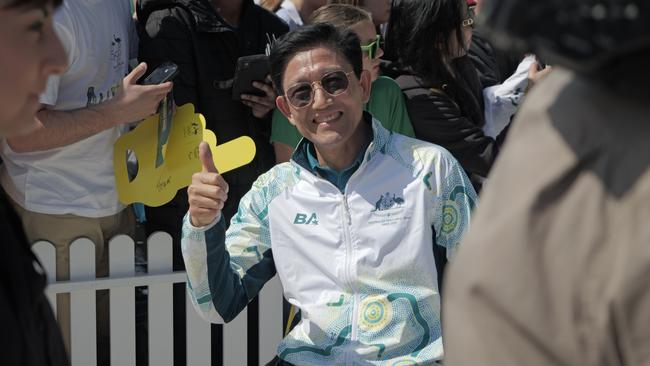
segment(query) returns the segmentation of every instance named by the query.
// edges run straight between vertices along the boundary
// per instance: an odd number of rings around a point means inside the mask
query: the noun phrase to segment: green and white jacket
[[[284,339],[277,350],[280,358],[296,365],[427,365],[443,358],[440,316],[440,300],[432,244],[445,247],[448,259],[452,259],[462,236],[468,229],[476,195],[459,163],[441,147],[390,132],[373,119],[373,138],[357,171],[351,176],[343,192],[328,181],[314,174],[299,146],[291,162],[278,165],[260,177],[242,200],[227,232],[223,220],[201,228],[193,227],[186,216],[184,223],[182,249],[188,276],[188,288],[197,311],[209,322],[231,321],[277,272],[283,285],[285,298],[301,311],[301,321]]]

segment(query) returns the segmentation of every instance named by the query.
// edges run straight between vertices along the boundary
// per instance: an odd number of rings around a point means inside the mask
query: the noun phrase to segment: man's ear
[[[362,70],[361,76],[360,79],[360,84],[362,91],[363,104],[368,103],[371,93],[372,77],[369,71],[367,70]]]
[[[276,99],[276,106],[287,119],[291,124],[295,126],[295,124],[292,119],[292,115],[291,110],[288,103],[287,102],[286,98],[283,96],[277,96]]]

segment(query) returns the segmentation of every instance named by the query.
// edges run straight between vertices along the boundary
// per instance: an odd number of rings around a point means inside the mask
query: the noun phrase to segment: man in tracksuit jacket
[[[197,311],[207,320],[213,322],[230,321],[257,295],[266,281],[279,273],[286,299],[301,311],[301,322],[285,337],[278,349],[278,365],[432,365],[443,358],[440,322],[440,297],[432,246],[439,245],[446,249],[447,258],[452,259],[462,236],[468,227],[476,196],[471,184],[456,160],[441,147],[390,132],[362,109],[370,94],[370,75],[362,70],[360,44],[354,33],[321,24],[302,28],[285,36],[275,44],[270,59],[279,108],[304,136],[290,162],[278,165],[260,177],[240,202],[239,209],[226,232],[221,212],[228,190],[227,185],[215,169],[209,147],[204,143],[199,147],[204,170],[194,175],[188,191],[190,208],[184,222],[182,248],[188,276],[188,288]]]

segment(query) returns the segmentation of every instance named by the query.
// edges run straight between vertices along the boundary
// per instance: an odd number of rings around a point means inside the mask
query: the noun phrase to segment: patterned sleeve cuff
[[[193,225],[190,219],[190,217],[189,212],[185,215],[184,220],[184,227],[189,231],[197,233],[202,233],[207,231],[216,225],[222,218],[222,214],[220,213],[218,214],[212,222],[204,226],[202,226],[198,227]]]

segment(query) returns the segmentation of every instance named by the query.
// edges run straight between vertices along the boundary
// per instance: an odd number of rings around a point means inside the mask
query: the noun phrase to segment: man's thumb
[[[210,147],[204,140],[199,146],[199,155],[202,165],[202,172],[218,173],[214,163]]]

